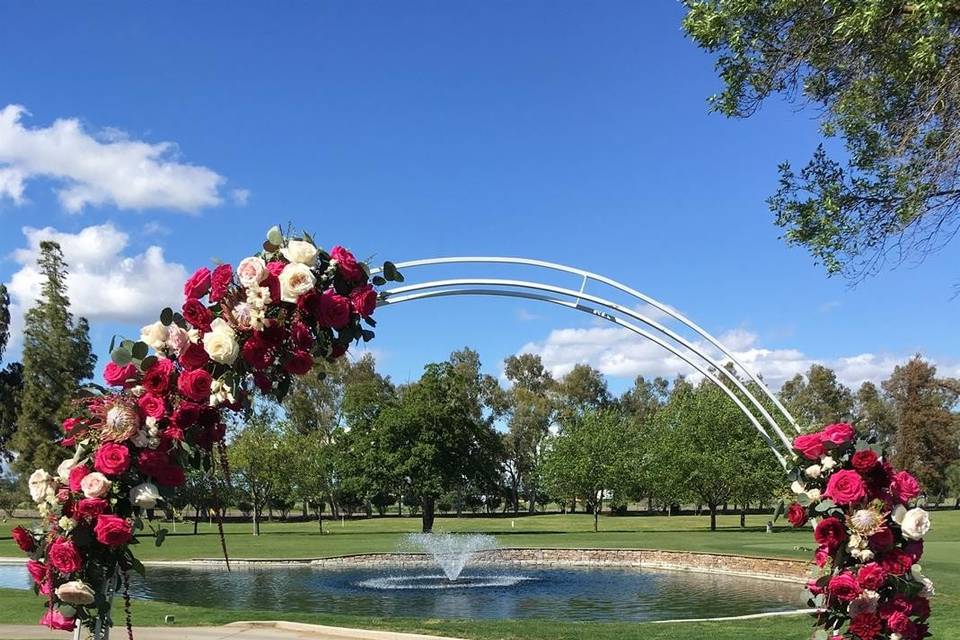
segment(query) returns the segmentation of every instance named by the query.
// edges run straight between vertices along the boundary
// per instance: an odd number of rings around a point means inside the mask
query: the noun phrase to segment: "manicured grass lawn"
[[[707,517],[609,517],[601,519],[601,532],[593,534],[591,517],[584,515],[522,517],[518,518],[445,518],[438,521],[437,530],[495,533],[502,547],[621,547],[653,548],[806,559],[813,540],[809,530],[795,531],[780,527],[771,535],[763,531],[766,516],[748,517],[748,529],[740,529],[737,516],[721,516],[719,531],[709,532]],[[565,640],[618,638],[669,639],[809,638],[809,620],[804,617],[709,623],[660,624],[616,623],[560,623],[549,621],[449,621],[283,613],[284,620],[443,634],[476,639],[512,638]],[[354,553],[395,550],[403,534],[418,530],[420,520],[388,518],[324,524],[328,532],[320,536],[314,523],[265,523],[260,538],[250,535],[250,525],[228,524],[228,549],[234,558],[317,557]],[[926,542],[924,570],[935,582],[939,594],[934,598],[933,630],[935,637],[960,640],[960,512],[942,511],[934,513],[934,528]],[[199,536],[190,535],[193,526],[179,525],[160,549],[145,540],[136,551],[145,560],[215,557],[220,553],[216,528],[202,523]],[[139,601],[134,608],[136,625],[159,625],[164,614],[176,614],[178,624],[219,624],[240,619],[276,619],[278,613],[226,611]],[[28,592],[0,589],[0,622],[33,623],[38,619],[41,602]],[[0,540],[0,556],[21,555],[8,536]]]

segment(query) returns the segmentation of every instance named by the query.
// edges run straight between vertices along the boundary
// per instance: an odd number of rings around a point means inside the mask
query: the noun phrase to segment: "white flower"
[[[288,302],[295,303],[300,295],[307,293],[315,287],[315,277],[309,267],[301,263],[292,263],[285,266],[279,276],[281,291],[281,300]]]
[[[853,532],[849,538],[847,544],[848,549],[852,551],[860,548],[866,544],[866,541],[859,535]]]
[[[204,335],[203,340],[204,349],[212,360],[231,366],[239,354],[240,348],[233,329],[221,318],[216,318],[211,324],[211,330]]]
[[[32,499],[36,504],[44,501],[48,495],[54,493],[56,484],[56,480],[52,477],[43,469],[37,469],[31,475],[28,480],[29,491]]]
[[[927,577],[923,577],[919,580],[922,583],[923,587],[919,595],[924,597],[929,598],[935,595],[935,590],[933,582]]]
[[[95,594],[92,588],[82,581],[70,581],[62,584],[56,590],[56,594],[59,599],[67,604],[76,605],[88,605],[93,603],[95,599]]]
[[[901,524],[908,510],[902,505],[898,504],[894,509],[891,515],[892,520],[897,524]]]
[[[913,508],[905,513],[900,523],[902,535],[906,538],[912,540],[920,540],[926,535],[930,528],[929,514],[924,510],[920,508]]]
[[[815,465],[811,465],[805,469],[805,474],[807,477],[815,479],[820,477],[822,472],[820,465],[813,464]]]
[[[263,259],[254,256],[243,259],[239,264],[236,271],[237,278],[241,285],[248,288],[258,285],[269,276],[269,272]]]
[[[149,443],[149,439],[146,431],[140,428],[130,439],[131,443],[140,448],[147,448]]]
[[[69,532],[76,526],[77,522],[73,519],[67,516],[63,516],[59,519],[58,524],[59,528],[65,532]]]
[[[71,470],[77,463],[76,459],[71,458],[63,461],[58,467],[57,471],[57,475],[61,480],[65,482],[69,479],[69,474]]]
[[[848,614],[851,618],[863,613],[872,613],[876,611],[879,598],[878,592],[869,590],[864,590],[861,595],[849,603],[848,608]]]
[[[144,482],[132,488],[129,493],[130,502],[144,509],[153,509],[161,498],[157,488],[154,484],[148,482]]]
[[[806,494],[812,503],[817,502],[821,499],[821,492],[818,488],[814,488],[806,492]]]
[[[162,322],[158,321],[154,323],[146,326],[141,329],[140,340],[145,343],[150,347],[158,351],[162,351],[166,348],[169,337],[169,329]]]
[[[828,455],[821,458],[821,463],[820,465],[823,471],[828,471],[832,469],[836,466],[836,461],[830,456]]]
[[[806,489],[804,485],[797,480],[791,484],[791,490],[796,494],[802,494],[806,493]]]
[[[99,498],[107,494],[111,487],[111,483],[101,472],[93,472],[86,475],[81,481],[80,485],[82,491],[87,498]]]
[[[303,264],[311,266],[315,264],[317,256],[317,248],[310,242],[298,240],[291,240],[286,247],[282,248],[280,252],[289,262]]]

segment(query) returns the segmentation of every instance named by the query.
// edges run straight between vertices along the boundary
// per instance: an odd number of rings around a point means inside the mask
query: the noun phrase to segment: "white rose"
[[[901,524],[907,512],[906,508],[902,505],[898,504],[894,509],[891,515],[891,517],[896,524]]]
[[[932,597],[936,594],[933,582],[927,577],[922,577],[920,581],[922,583],[923,587],[920,593],[921,596],[928,598]]]
[[[791,485],[791,490],[796,494],[802,494],[806,492],[805,486],[798,481],[794,481]]]
[[[56,594],[59,599],[67,604],[76,605],[88,605],[93,603],[95,599],[95,594],[92,588],[88,585],[81,581],[70,581],[62,584],[56,590]]]
[[[821,467],[815,464],[811,465],[805,469],[805,474],[807,477],[815,479],[821,477]]]
[[[823,471],[828,471],[832,469],[836,466],[836,462],[832,457],[828,455],[821,458],[821,463],[820,465]]]
[[[28,484],[29,490],[32,500],[36,503],[44,501],[49,493],[53,492],[56,481],[44,469],[37,469],[31,475],[28,480]]]
[[[920,508],[913,508],[905,513],[900,523],[902,535],[906,538],[912,540],[920,540],[926,535],[930,528],[929,514],[924,510]]]
[[[143,448],[147,448],[149,443],[149,438],[148,434],[145,430],[141,429],[131,436],[130,440],[136,447]]]
[[[144,509],[153,509],[161,498],[157,488],[154,484],[148,482],[144,482],[132,488],[129,493],[129,497],[131,502]]]
[[[295,303],[300,295],[302,295],[313,289],[315,285],[315,278],[309,267],[304,264],[298,263],[292,263],[285,266],[279,276],[281,288],[281,300],[288,302]]]
[[[69,479],[69,474],[71,470],[78,463],[73,458],[64,460],[58,467],[57,472],[58,477],[65,482]]]
[[[821,491],[817,487],[806,492],[806,496],[807,495],[811,502],[818,502],[821,498]]]
[[[242,260],[235,271],[239,282],[245,287],[252,287],[258,285],[268,277],[269,273],[264,260],[258,257],[249,257]]]
[[[169,335],[168,327],[158,321],[154,323],[146,326],[141,329],[140,340],[145,343],[150,347],[158,351],[162,351],[166,346]]]
[[[77,522],[73,519],[67,516],[63,516],[59,519],[58,524],[59,528],[66,532],[70,531],[76,526]]]
[[[281,249],[281,253],[290,263],[298,263],[312,266],[315,264],[317,256],[317,249],[311,242],[296,240],[290,240],[287,246]]]
[[[240,347],[236,339],[234,330],[221,318],[216,318],[211,324],[211,330],[203,336],[203,347],[212,360],[231,366],[239,354]]]
[[[111,483],[101,472],[94,472],[87,474],[80,482],[81,490],[87,498],[99,498],[107,494],[111,487]]]

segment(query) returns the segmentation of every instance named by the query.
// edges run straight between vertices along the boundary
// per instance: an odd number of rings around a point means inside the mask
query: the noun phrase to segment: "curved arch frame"
[[[776,420],[737,376],[705,350],[658,322],[626,306],[586,292],[587,283],[592,280],[609,286],[654,307],[692,330],[712,344],[755,383],[796,431],[796,422],[787,410],[754,373],[748,369],[718,340],[687,318],[667,305],[611,279],[586,271],[549,262],[520,258],[492,257],[451,257],[408,261],[395,265],[400,268],[472,263],[495,264],[509,264],[538,267],[580,276],[582,281],[579,291],[533,281],[492,278],[459,278],[436,280],[396,287],[382,292],[378,305],[385,306],[423,299],[467,295],[523,298],[555,304],[590,314],[622,327],[653,342],[681,359],[723,390],[751,422],[782,465],[787,462],[771,436],[758,420],[757,411],[789,453],[791,449],[790,440]],[[716,376],[719,371],[754,408],[749,409],[733,390]],[[654,334],[621,317],[635,320],[658,333]],[[588,301],[597,307],[584,305],[581,301]],[[380,269],[371,271],[375,275]]]

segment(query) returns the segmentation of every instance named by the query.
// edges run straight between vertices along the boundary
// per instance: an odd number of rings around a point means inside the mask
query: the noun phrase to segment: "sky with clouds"
[[[826,277],[802,250],[785,247],[763,201],[776,187],[776,165],[785,159],[802,166],[819,142],[813,114],[775,101],[744,122],[709,114],[705,98],[719,87],[709,58],[682,37],[678,3],[416,3],[286,3],[283,10],[250,4],[145,5],[10,5],[0,28],[0,123],[0,276],[14,299],[14,340],[8,358],[17,358],[23,312],[38,295],[37,255],[42,239],[58,240],[70,265],[69,287],[75,313],[88,317],[102,362],[112,334],[133,335],[165,305],[177,305],[185,275],[214,261],[237,262],[258,247],[268,226],[288,223],[307,230],[323,245],[345,244],[363,258],[402,260],[449,255],[523,255],[588,269],[631,285],[687,314],[774,386],[817,361],[833,366],[848,385],[885,378],[894,365],[917,352],[931,358],[948,374],[960,375],[954,292],[959,242],[917,264],[886,271],[857,286]],[[505,355],[536,351],[558,375],[585,361],[607,373],[613,389],[623,389],[637,374],[671,376],[692,371],[681,359],[603,320],[534,302],[505,299],[449,298],[382,309],[374,351],[384,369],[399,381],[417,376],[423,365],[467,344],[476,348],[494,374]],[[409,279],[432,276],[536,277],[536,273],[499,268],[407,272]],[[579,290],[579,278],[550,273],[548,283]],[[688,340],[718,358],[716,349],[689,331]]]

